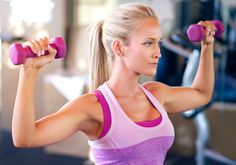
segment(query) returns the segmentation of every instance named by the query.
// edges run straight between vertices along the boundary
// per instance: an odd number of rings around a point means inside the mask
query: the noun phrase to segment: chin
[[[140,70],[137,72],[139,75],[150,76],[155,76],[157,72],[156,68],[148,68],[144,70]]]
[[[156,75],[156,71],[151,72],[143,73],[143,75],[148,76],[155,76]]]

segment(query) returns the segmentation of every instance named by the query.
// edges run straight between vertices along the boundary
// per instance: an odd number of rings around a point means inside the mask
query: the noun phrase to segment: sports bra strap
[[[103,128],[101,133],[98,139],[99,139],[105,136],[109,130],[111,125],[111,114],[109,106],[101,91],[97,89],[97,90],[94,91],[94,93],[96,96],[102,107],[103,113]]]

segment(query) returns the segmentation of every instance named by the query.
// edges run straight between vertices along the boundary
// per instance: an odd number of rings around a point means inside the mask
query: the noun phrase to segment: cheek
[[[126,49],[126,53],[125,62],[128,68],[132,69],[133,70],[142,69],[148,61],[148,52],[140,48],[138,47],[140,46],[136,46],[134,47],[129,47],[129,49]]]
[[[129,59],[128,57],[128,63],[127,63],[129,68],[133,70],[139,71],[137,70],[144,69],[146,67],[147,59],[143,53],[139,51],[135,51],[134,53],[133,51],[132,57],[131,55]]]

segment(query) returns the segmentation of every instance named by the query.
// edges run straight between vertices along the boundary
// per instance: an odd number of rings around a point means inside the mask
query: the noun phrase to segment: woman
[[[34,90],[36,78],[39,71],[45,64],[52,62],[57,51],[50,47],[47,38],[26,42],[23,46],[30,46],[33,52],[39,55],[37,58],[30,58],[21,66],[18,89],[14,109],[12,127],[14,144],[18,147],[30,147],[43,146],[59,142],[67,138],[78,131],[82,131],[87,137],[95,158],[96,164],[114,164],[121,165],[132,164],[136,165],[145,164],[163,164],[167,152],[173,143],[174,135],[174,130],[167,114],[181,112],[204,105],[210,100],[212,95],[214,82],[213,57],[213,48],[215,28],[213,24],[209,21],[202,22],[198,23],[205,27],[206,36],[201,44],[202,47],[199,67],[195,78],[191,87],[171,87],[159,82],[148,82],[142,85],[137,82],[141,74],[153,76],[156,74],[156,67],[161,56],[159,45],[163,37],[161,33],[160,24],[157,17],[154,12],[149,6],[138,4],[127,4],[117,7],[108,17],[91,28],[90,49],[91,58],[90,83],[90,92],[79,97],[69,102],[58,111],[35,122]],[[49,50],[49,55],[45,56],[41,56],[45,50]]]

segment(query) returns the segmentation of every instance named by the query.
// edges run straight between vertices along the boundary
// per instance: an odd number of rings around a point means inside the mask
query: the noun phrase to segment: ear
[[[122,54],[122,41],[118,39],[114,39],[116,40],[113,40],[112,45],[113,50],[115,55],[122,56],[123,52]]]

